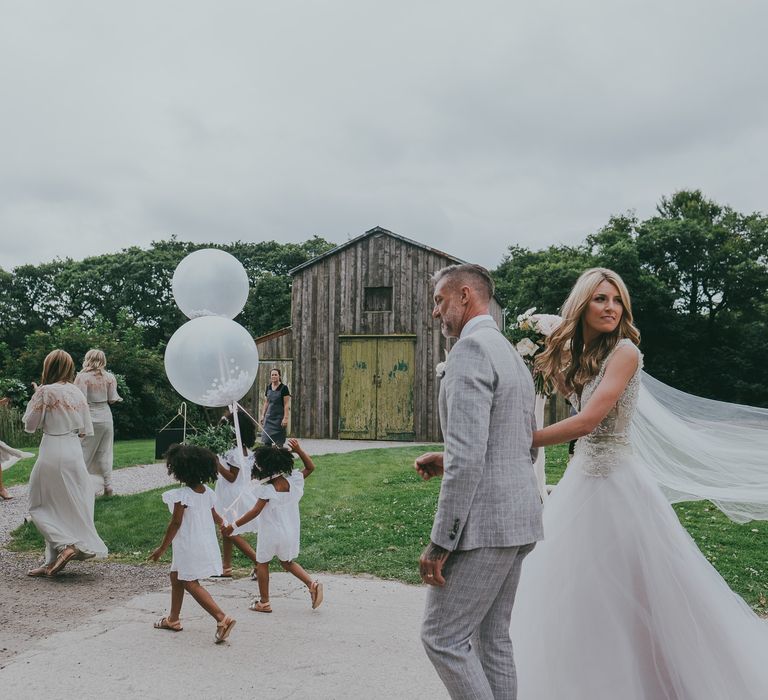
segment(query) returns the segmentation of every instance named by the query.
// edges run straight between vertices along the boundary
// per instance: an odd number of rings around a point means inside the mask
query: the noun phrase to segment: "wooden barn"
[[[271,367],[279,368],[293,396],[290,433],[301,437],[382,440],[442,441],[438,413],[439,382],[434,367],[445,359],[446,341],[432,315],[430,276],[440,268],[464,261],[381,228],[377,227],[292,270],[292,326],[256,339],[260,357],[260,371],[251,399],[252,406],[260,405]],[[502,308],[494,298],[490,311],[501,328]]]

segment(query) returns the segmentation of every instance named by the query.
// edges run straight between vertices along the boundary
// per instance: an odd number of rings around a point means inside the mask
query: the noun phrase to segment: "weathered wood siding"
[[[263,359],[292,359],[293,355],[293,343],[292,328],[288,327],[271,333],[256,339],[256,344],[259,354],[260,361]]]
[[[566,399],[558,394],[554,394],[549,397],[545,406],[544,425],[547,426],[565,419],[570,416],[571,405]]]
[[[292,329],[288,327],[266,335],[256,339],[256,344],[259,354],[259,367],[256,380],[250,392],[244,399],[242,403],[258,420],[264,399],[264,394],[266,387],[270,380],[270,372],[273,367],[280,370],[284,382],[293,394],[294,390],[293,381],[293,344]],[[289,420],[289,434],[293,422],[291,413]]]
[[[339,405],[339,336],[415,336],[415,357],[413,398],[415,440],[441,440],[438,411],[439,384],[435,374],[435,365],[443,360],[447,344],[440,332],[439,323],[432,319],[432,290],[430,278],[433,273],[457,260],[384,233],[374,233],[296,272],[292,288],[292,305],[294,406],[293,415],[294,434],[306,437],[336,437],[338,433]],[[364,311],[364,291],[366,287],[392,287],[392,311]],[[494,299],[491,312],[501,327],[502,318],[500,305]]]

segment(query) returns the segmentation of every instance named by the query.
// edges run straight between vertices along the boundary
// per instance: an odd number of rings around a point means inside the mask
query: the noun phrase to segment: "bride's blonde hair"
[[[640,333],[634,325],[629,293],[625,284],[617,273],[607,268],[591,268],[581,274],[563,305],[560,314],[564,320],[548,339],[546,347],[536,360],[536,369],[543,374],[545,380],[552,379],[566,391],[566,395],[574,392],[580,394],[585,383],[599,372],[600,365],[621,338],[628,338],[637,346],[640,341]],[[598,286],[605,281],[611,283],[618,291],[623,307],[621,319],[614,332],[602,334],[586,348],[584,342],[582,318]],[[557,382],[558,376],[563,377]]]

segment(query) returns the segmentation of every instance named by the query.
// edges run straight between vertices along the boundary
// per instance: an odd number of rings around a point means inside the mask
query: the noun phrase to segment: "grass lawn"
[[[118,469],[141,464],[150,464],[155,462],[154,455],[155,439],[137,439],[133,440],[116,441],[114,445],[114,468]],[[3,482],[5,486],[27,483],[35,462],[35,458],[21,460],[8,471],[3,472]],[[37,455],[39,448],[31,448],[19,448]]]
[[[317,470],[308,482],[302,505],[302,547],[299,561],[310,572],[365,573],[417,584],[417,559],[429,537],[440,481],[422,482],[411,467],[414,458],[426,448],[409,448],[371,450],[316,457]],[[759,612],[768,614],[768,522],[735,525],[707,502],[675,505],[679,517],[707,557],[718,569],[732,588],[742,596]],[[143,561],[160,542],[170,516],[159,496],[162,489],[151,492],[96,500],[96,525],[114,557],[130,561]],[[33,526],[25,524],[15,532],[11,548],[19,550],[42,550],[42,542]],[[550,484],[557,482],[565,469],[567,454],[565,446],[547,449],[547,473]],[[236,550],[235,567],[247,568],[250,563]]]

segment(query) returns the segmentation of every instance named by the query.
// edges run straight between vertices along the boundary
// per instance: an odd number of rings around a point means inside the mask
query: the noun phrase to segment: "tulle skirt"
[[[768,627],[728,585],[703,556],[656,485],[633,456],[625,455],[607,477],[585,475],[581,467],[586,456],[577,455],[544,508],[545,538],[525,561],[512,619],[512,632],[519,683],[519,700],[764,700],[768,697]]]
[[[85,466],[82,449],[77,434],[71,434],[56,436],[44,434],[37,459],[30,476],[29,487],[29,511],[33,522],[46,542],[46,565],[55,561],[58,552],[66,546],[73,545],[79,550],[76,558],[107,557],[107,548],[95,529],[94,520],[94,503],[95,493]]]

